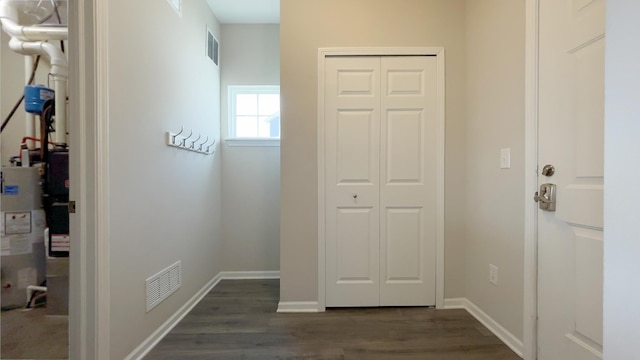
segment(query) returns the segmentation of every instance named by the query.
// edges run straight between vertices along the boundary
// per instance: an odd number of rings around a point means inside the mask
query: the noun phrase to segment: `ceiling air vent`
[[[182,0],[167,0],[172,7],[178,14],[181,18],[182,14]]]
[[[207,28],[207,35],[206,54],[214,63],[217,67],[219,64],[219,45],[218,41],[213,34],[210,29]]]

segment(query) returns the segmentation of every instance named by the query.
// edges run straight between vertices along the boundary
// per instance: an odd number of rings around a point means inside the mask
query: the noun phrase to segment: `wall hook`
[[[185,131],[184,126],[181,126],[180,131],[176,133],[167,132],[167,139],[166,141],[168,146],[175,147],[185,150],[196,152],[207,155],[213,155],[215,147],[213,147],[216,141],[214,138],[209,145],[210,137],[206,136],[202,141],[202,133],[198,133],[196,138],[193,130],[189,130],[189,135],[182,135]]]
[[[212,143],[208,145],[206,149],[206,153],[210,155],[214,154],[215,150],[215,145],[216,141],[217,140],[213,139]]]
[[[189,139],[190,139],[193,134],[193,130],[190,130],[190,131],[189,135],[183,138],[183,145],[187,146],[186,145],[186,141]]]
[[[203,146],[209,141],[209,137],[207,136],[203,142],[199,143],[197,148],[196,149],[196,150],[201,151],[203,150]]]
[[[199,134],[198,137],[191,141],[190,140],[190,145],[187,147],[190,149],[195,150],[195,145],[197,141],[201,138],[201,134]]]
[[[176,143],[176,140],[180,134],[184,131],[184,127],[182,125],[181,128],[179,132],[175,134],[170,135],[171,137],[171,143],[174,145],[179,145],[179,143]]]

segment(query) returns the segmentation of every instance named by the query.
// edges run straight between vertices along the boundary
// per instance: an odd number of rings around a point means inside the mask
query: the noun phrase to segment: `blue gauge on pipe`
[[[44,103],[48,100],[53,99],[55,95],[54,90],[47,87],[39,84],[40,85],[26,85],[24,89],[25,105],[25,111],[29,112],[34,114],[41,115],[43,111]]]

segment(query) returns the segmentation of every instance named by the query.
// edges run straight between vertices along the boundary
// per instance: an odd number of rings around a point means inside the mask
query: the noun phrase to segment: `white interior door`
[[[538,211],[538,359],[588,360],[602,358],[603,216],[604,60],[605,0],[542,0],[540,4],[539,143],[538,184],[552,183],[557,186],[556,212]],[[550,176],[543,175],[543,167],[548,164],[555,166],[555,173]]]
[[[379,306],[379,221],[380,103],[380,59],[376,57],[332,57],[326,59],[326,113],[326,212],[326,306]]]
[[[437,97],[436,58],[427,56],[375,57],[331,57],[326,59],[325,77],[326,217],[326,306],[368,306],[435,305],[436,239],[436,170],[437,138],[436,103]]]
[[[436,233],[436,149],[438,137],[436,115],[437,88],[436,83],[436,57],[382,57],[381,97],[380,186],[380,207],[381,211],[380,228],[380,301],[381,305],[435,305]]]

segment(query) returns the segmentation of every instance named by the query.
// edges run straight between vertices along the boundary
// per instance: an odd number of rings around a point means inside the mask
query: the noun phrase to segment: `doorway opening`
[[[69,273],[70,236],[69,221],[70,202],[69,197],[69,153],[67,104],[68,62],[68,16],[67,1],[26,2],[22,1],[0,0],[0,17],[2,21],[1,47],[3,55],[0,70],[2,74],[2,183],[1,246],[2,288],[2,344],[0,354],[3,358],[68,358]]]

